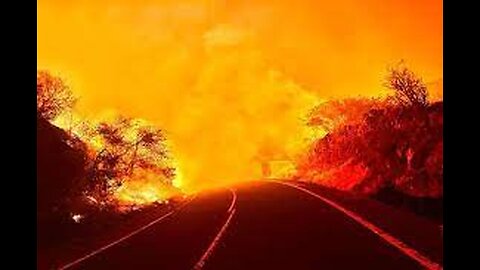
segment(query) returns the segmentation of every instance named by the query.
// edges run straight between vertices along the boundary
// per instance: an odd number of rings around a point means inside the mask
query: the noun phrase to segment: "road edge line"
[[[120,238],[119,239],[101,247],[92,252],[88,253],[82,257],[71,262],[63,266],[58,268],[59,270],[63,270],[67,269],[84,261],[87,259],[92,257],[106,250],[111,247],[120,243],[148,228],[170,216],[181,209],[192,201],[197,197],[193,196],[192,198],[175,209],[170,211],[164,215],[147,224]]]
[[[272,182],[291,187],[304,192],[321,200],[343,213],[354,220],[361,225],[374,233],[389,244],[393,246],[409,257],[413,259],[423,266],[430,270],[439,270],[444,268],[441,265],[432,261],[427,257],[421,254],[421,253],[410,247],[401,241],[360,216],[352,211],[347,209],[335,202],[331,200],[313,192],[305,188],[295,185],[295,184],[278,181],[271,180],[268,182]]]

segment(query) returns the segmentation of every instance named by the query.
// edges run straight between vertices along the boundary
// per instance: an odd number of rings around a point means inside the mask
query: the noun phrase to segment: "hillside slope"
[[[56,127],[41,117],[37,116],[37,211],[39,218],[49,215],[60,210],[70,195],[74,186],[77,185],[84,172],[84,166],[86,158],[83,152],[75,149],[68,145],[69,135],[61,129]]]

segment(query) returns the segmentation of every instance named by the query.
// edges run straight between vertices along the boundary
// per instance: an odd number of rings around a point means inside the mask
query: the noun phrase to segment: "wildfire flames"
[[[154,174],[145,172],[140,172],[127,180],[122,186],[115,191],[114,196],[120,205],[124,206],[133,205],[131,204],[138,205],[149,204],[155,202],[165,202],[173,196],[182,194],[179,190],[170,185],[162,184],[165,182],[160,179],[158,174]]]
[[[108,182],[112,183],[104,190],[100,190],[91,195],[97,196],[102,192],[109,194],[108,199],[122,208],[134,205],[144,205],[156,202],[164,202],[170,198],[181,194],[180,190],[176,187],[172,180],[175,176],[173,162],[167,154],[168,148],[164,141],[163,135],[160,130],[155,130],[147,121],[139,119],[130,119],[111,113],[91,123],[75,114],[63,114],[55,119],[54,124],[68,131],[74,136],[87,144],[87,152],[91,161],[87,168],[87,177],[91,177],[86,181]],[[98,200],[89,195],[90,201],[97,204]],[[109,162],[114,157],[115,163]],[[102,153],[109,153],[104,157]],[[102,177],[106,173],[108,177]]]
[[[39,67],[59,72],[79,98],[76,116],[94,122],[112,110],[137,118],[142,117],[165,131],[175,168],[174,185],[187,192],[263,177],[269,171],[270,176],[291,174],[296,169],[291,166],[308,147],[326,132],[306,125],[309,111],[322,102],[354,95],[374,97],[386,95],[379,82],[387,64],[405,57],[427,81],[438,80],[442,73],[442,10],[438,0],[426,1],[402,1],[387,5],[380,1],[366,5],[364,1],[345,0],[344,6],[335,2],[313,1],[235,1],[117,1],[106,4],[95,1],[71,1],[59,3],[53,0],[39,0],[38,5],[38,39],[37,50]],[[164,200],[178,191],[162,184],[158,176],[145,171],[130,177],[113,194],[122,203],[145,203]],[[87,142],[96,150],[105,147],[100,140],[92,139]],[[56,122],[66,128],[72,116],[64,116]]]

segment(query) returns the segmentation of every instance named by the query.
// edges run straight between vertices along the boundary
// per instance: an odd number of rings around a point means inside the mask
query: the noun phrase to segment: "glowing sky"
[[[311,0],[286,1],[246,0],[222,1],[204,0],[84,1],[38,0],[37,53],[38,69],[46,69],[63,77],[80,99],[77,110],[85,117],[96,117],[110,110],[149,120],[166,130],[174,149],[184,184],[192,189],[259,176],[259,169],[255,165],[259,157],[294,154],[308,134],[302,126],[300,117],[319,100],[356,95],[376,96],[382,93],[382,79],[387,66],[402,59],[428,82],[442,79],[442,0],[413,1],[349,0],[325,1]]]

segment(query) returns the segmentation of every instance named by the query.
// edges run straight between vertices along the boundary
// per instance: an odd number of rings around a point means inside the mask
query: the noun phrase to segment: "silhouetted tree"
[[[399,104],[405,106],[420,106],[424,107],[428,104],[427,101],[427,89],[426,85],[421,78],[417,76],[414,72],[410,70],[402,62],[394,68],[389,68],[389,73],[387,76],[385,84],[387,88],[393,90],[394,94],[393,99]]]
[[[75,99],[72,93],[68,87],[61,78],[53,76],[47,71],[37,71],[37,113],[45,119],[48,120],[53,120],[59,115],[66,110],[71,109],[75,103]]]
[[[142,124],[134,119],[123,117],[119,117],[111,122],[102,122],[90,130],[89,139],[98,141],[100,146],[97,150],[88,169],[91,189],[96,196],[103,197],[108,196],[110,192],[117,187],[121,186],[124,180],[133,174],[136,169],[148,170],[164,176],[170,182],[174,176],[174,171],[166,162],[168,159],[163,131],[152,126]]]

